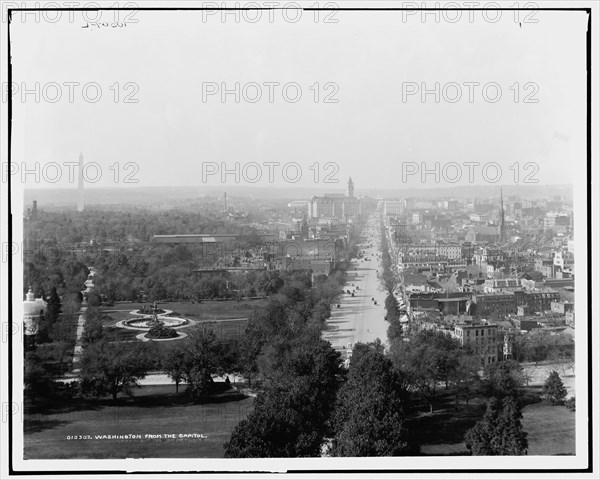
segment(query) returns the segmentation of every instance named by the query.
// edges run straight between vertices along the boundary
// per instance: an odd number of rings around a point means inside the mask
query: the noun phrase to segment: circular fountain
[[[129,313],[142,318],[132,318],[118,322],[115,326],[121,328],[145,331],[135,337],[141,340],[146,341],[150,340],[161,341],[175,340],[187,337],[185,333],[176,330],[196,323],[192,320],[170,316],[173,311],[158,309],[155,301],[151,311],[153,316],[147,316],[148,309],[136,310]]]

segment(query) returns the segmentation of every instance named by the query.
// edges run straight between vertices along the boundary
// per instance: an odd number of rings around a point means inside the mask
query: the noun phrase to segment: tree
[[[395,321],[399,321],[400,317],[400,314],[398,302],[393,294],[388,294],[385,299],[386,319],[388,322],[392,323]]]
[[[319,275],[315,282],[315,292],[318,297],[323,300],[326,305],[330,305],[335,302],[342,293],[342,289],[338,282],[334,278],[323,275]]]
[[[284,280],[280,276],[279,271],[265,271],[259,276],[255,285],[255,288],[258,293],[262,295],[268,295],[276,293],[284,284]]]
[[[233,430],[230,440],[224,444],[226,458],[239,458],[294,457],[305,456],[295,446],[303,426],[303,422],[300,414],[290,407],[289,403],[284,403],[284,398],[278,397],[278,401],[273,401],[269,398],[265,399],[264,395],[259,395],[256,400],[255,408],[246,419],[242,420]]]
[[[474,455],[494,455],[491,445],[491,443],[495,433],[495,429],[497,425],[500,406],[499,402],[496,398],[492,398],[487,405],[486,411],[482,420],[478,421],[475,426],[468,430],[465,436],[465,443],[468,450]]]
[[[83,342],[86,344],[94,343],[101,340],[104,336],[101,310],[97,307],[88,306],[85,312],[85,323],[82,338]]]
[[[567,395],[567,391],[558,373],[553,370],[549,375],[545,382],[543,391],[545,397],[551,400],[552,405],[563,404],[565,399]]]
[[[398,319],[397,319],[390,321],[390,325],[388,327],[387,332],[387,336],[390,341],[390,342],[397,338],[401,338],[403,334],[403,327],[401,323]]]
[[[342,372],[340,355],[325,341],[319,340],[308,343],[300,342],[292,346],[280,360],[280,371],[267,381],[264,392],[258,395],[253,412],[235,428],[229,441],[225,446],[225,456],[231,458],[256,457],[302,457],[319,455],[324,436],[329,432],[329,419],[342,376]]]
[[[428,330],[418,332],[409,342],[398,341],[393,344],[391,355],[397,369],[405,373],[411,385],[420,392],[429,406],[431,412],[433,412],[438,384],[442,382],[448,384],[452,378],[453,372],[458,366],[462,352],[459,343],[443,332]]]
[[[534,362],[537,368],[538,363],[546,359],[550,350],[549,340],[550,336],[541,331],[531,332],[526,338],[523,350],[527,359]]]
[[[456,400],[457,406],[459,398],[464,398],[468,407],[469,404],[469,399],[476,394],[479,389],[481,384],[481,380],[479,376],[480,362],[479,358],[471,355],[464,355],[459,358],[458,366],[450,372],[450,380],[456,389]]]
[[[513,397],[507,396],[501,401],[493,397],[488,403],[485,415],[474,427],[467,431],[465,438],[466,447],[474,455],[509,455],[513,456],[526,454],[528,446],[527,435],[523,430],[521,423],[522,416]]]
[[[96,288],[95,289],[87,294],[87,301],[88,307],[96,307],[100,306],[101,302],[101,298]]]
[[[61,311],[61,301],[59,295],[58,297],[57,288],[53,287],[49,296],[47,303],[47,309],[45,315],[45,319],[51,324],[55,323],[58,319]]]
[[[119,392],[130,393],[132,388],[137,385],[138,380],[145,377],[152,364],[150,356],[150,346],[145,343],[110,343],[105,339],[85,347],[81,362],[81,371],[80,376],[83,389],[93,394],[100,395],[107,393],[112,395],[113,400],[116,400]]]
[[[386,265],[385,258],[386,257],[384,254],[384,262],[382,271],[377,275],[382,287],[384,291],[391,295],[394,295],[403,282],[403,275],[396,271],[396,267],[390,263],[389,265]],[[387,256],[389,259],[389,254]]]
[[[168,365],[172,375],[178,376],[182,372],[188,384],[188,393],[197,398],[201,397],[213,382],[212,375],[230,372],[238,363],[237,358],[236,343],[219,341],[211,328],[203,328],[192,332],[188,336],[181,344],[181,353],[174,354],[175,356],[168,359]]]
[[[491,446],[496,455],[515,456],[526,454],[528,446],[527,433],[523,430],[521,422],[522,415],[517,405],[516,400],[512,397],[505,397],[503,401],[503,409],[499,416],[495,434],[492,440]]]
[[[507,396],[518,396],[520,393],[520,389],[525,381],[522,372],[522,367],[515,361],[509,360],[507,361],[499,362],[486,366],[484,373],[485,384],[488,390],[488,395],[500,398]]]
[[[179,383],[184,379],[185,375],[186,356],[184,350],[180,348],[174,348],[165,355],[162,360],[162,367],[165,372],[176,384],[176,393],[178,393]]]
[[[24,389],[26,393],[28,393],[33,400],[37,397],[48,392],[48,386],[52,384],[52,376],[45,367],[37,354],[33,352],[28,352],[25,357],[24,370]]]
[[[522,368],[522,374],[523,382],[524,380],[526,386],[529,386],[529,382],[533,380],[533,376],[535,372],[535,370],[534,366],[528,365],[523,367]]]
[[[184,366],[185,376],[188,383],[188,392],[196,397],[200,397],[205,391],[209,385],[213,383],[212,374],[216,372],[219,362],[217,354],[218,349],[216,335],[211,329],[203,328],[203,329],[191,332],[185,340],[183,345],[185,362]]]
[[[576,400],[573,396],[564,402],[565,407],[571,411],[575,411],[576,407]]]
[[[253,379],[259,374],[258,368],[257,359],[260,354],[262,344],[257,336],[244,335],[239,344],[239,353],[237,370],[248,380],[248,386],[251,387]],[[246,331],[248,331],[248,327],[246,327]]]
[[[40,314],[38,331],[35,337],[35,343],[38,344],[46,343],[50,341],[50,332],[51,324],[46,315],[43,311]]]
[[[404,425],[404,393],[400,387],[401,381],[391,362],[384,354],[382,344],[358,344],[355,348],[350,364],[347,382],[341,387],[337,397],[337,403],[333,421],[335,432],[332,444],[332,454],[338,456],[386,456],[405,455],[409,452],[408,433]]]

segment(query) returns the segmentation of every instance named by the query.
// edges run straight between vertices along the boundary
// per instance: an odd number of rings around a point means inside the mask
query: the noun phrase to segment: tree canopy
[[[465,444],[473,455],[485,455],[489,456],[496,455],[526,455],[528,446],[527,433],[523,431],[521,420],[522,416],[513,397],[508,396],[501,400],[494,398],[489,401],[484,417],[472,428],[465,434]]]
[[[133,387],[137,386],[138,380],[144,378],[152,364],[152,346],[147,343],[112,343],[106,340],[102,340],[85,347],[81,362],[81,371],[80,376],[83,391],[97,395],[109,393],[115,401],[119,392],[130,393]]]
[[[432,412],[439,382],[448,383],[455,377],[455,371],[459,366],[461,357],[464,353],[459,343],[448,335],[443,332],[432,330],[422,330],[412,337],[409,342],[405,342],[400,339],[392,343],[391,352],[391,357],[397,369],[405,374],[411,387],[419,391],[427,402]]]
[[[409,450],[407,430],[404,425],[405,422],[402,383],[390,360],[384,354],[382,344],[356,344],[350,364],[347,381],[339,390],[334,418],[335,434],[332,444],[332,454],[336,456],[390,456],[407,454]]]
[[[558,373],[553,370],[549,375],[545,382],[544,387],[544,396],[549,399],[553,405],[563,404],[567,395],[567,391]]]
[[[295,345],[282,361],[278,375],[269,380],[264,391],[257,396],[254,411],[244,420],[237,425],[225,447],[225,456],[230,458],[253,457],[302,457],[319,455],[324,436],[328,433],[330,427],[328,421],[343,374],[340,355],[325,341],[320,340],[305,344]]]

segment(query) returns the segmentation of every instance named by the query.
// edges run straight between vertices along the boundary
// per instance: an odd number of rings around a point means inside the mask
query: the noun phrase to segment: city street
[[[379,257],[379,228],[378,217],[373,215],[365,231],[366,237],[360,250],[365,250],[364,258],[355,259],[352,263],[353,267],[348,273],[348,281],[344,288],[344,293],[339,303],[340,309],[335,304],[332,309],[332,315],[327,321],[323,336],[327,340],[338,350],[345,350],[349,342],[353,345],[358,342],[370,342],[380,338],[383,343],[387,343],[387,329],[388,325],[384,318],[385,314],[384,302],[385,294],[380,290],[380,286],[377,276],[377,270],[381,270],[381,261]],[[347,289],[355,293],[354,297],[347,293]],[[375,306],[372,297],[378,302]]]

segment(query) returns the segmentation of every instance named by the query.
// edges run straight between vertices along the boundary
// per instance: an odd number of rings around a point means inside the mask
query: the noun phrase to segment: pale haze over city
[[[327,13],[304,11],[296,23],[293,14],[265,10],[257,23],[245,21],[252,13],[218,12],[135,12],[125,29],[86,29],[82,12],[64,12],[57,23],[37,22],[32,14],[12,24],[13,85],[14,161],[34,169],[35,162],[75,162],[82,151],[86,162],[98,162],[105,174],[89,188],[125,185],[106,173],[111,165],[136,162],[138,186],[239,184],[246,186],[266,186],[293,179],[293,186],[343,187],[349,175],[360,179],[361,188],[444,187],[474,184],[523,185],[524,179],[546,185],[570,183],[573,172],[564,167],[585,157],[585,35],[580,33],[588,18],[583,11],[565,17],[558,12],[542,11],[526,14],[503,11],[496,20],[491,12],[451,12],[421,12],[334,12],[337,23],[325,23]],[[49,188],[69,186],[67,167],[56,183],[27,181],[26,188]],[[261,172],[240,170],[252,161],[261,166]],[[37,95],[59,101],[35,101],[35,82],[40,82]],[[237,162],[240,174],[221,178],[222,170],[235,171]],[[462,15],[455,24],[443,20],[458,13]],[[269,180],[269,162],[279,162],[273,167],[274,181]],[[292,167],[283,175],[282,168],[293,161],[302,168]],[[496,165],[482,173],[483,166],[493,161]],[[451,161],[462,168],[446,167]]]

